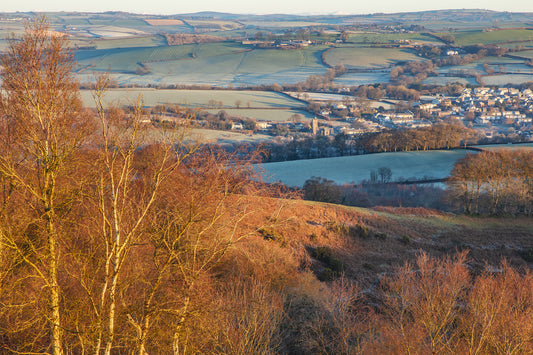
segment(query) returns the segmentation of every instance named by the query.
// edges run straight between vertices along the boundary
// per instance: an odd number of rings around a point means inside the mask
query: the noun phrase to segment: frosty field
[[[410,180],[426,178],[431,179],[440,179],[448,177],[456,161],[473,151],[459,149],[461,150],[448,150],[413,152],[384,153],[353,156],[279,162],[263,164],[257,167],[264,170],[264,180],[272,182],[279,181],[289,186],[302,187],[306,180],[314,176],[332,180],[339,184],[350,183],[360,183],[364,180],[369,180],[371,171],[384,167],[390,168],[392,172],[392,180],[397,181],[401,178]]]
[[[179,90],[163,89],[159,90],[155,89],[110,89],[105,96],[105,104],[121,102],[119,104],[126,105],[133,103],[140,94],[143,97],[145,106],[152,106],[166,104],[173,104],[194,107],[208,107],[210,100],[212,100],[222,103],[222,107],[216,109],[231,108],[236,107],[236,103],[240,101],[240,107],[281,108],[301,108],[305,107],[305,103],[291,98],[283,94],[275,92],[257,91],[215,90]],[[82,90],[81,94],[84,104],[89,107],[94,106],[90,90]]]

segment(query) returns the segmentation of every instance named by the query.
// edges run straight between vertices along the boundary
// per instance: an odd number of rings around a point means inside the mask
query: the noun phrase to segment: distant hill
[[[175,16],[194,18],[207,18],[233,20],[238,19],[249,19],[269,21],[290,21],[329,20],[337,20],[340,18],[344,20],[362,20],[376,22],[417,21],[429,21],[433,20],[458,22],[472,22],[503,21],[530,22],[533,26],[533,13],[523,12],[501,12],[489,10],[477,9],[452,9],[448,10],[438,10],[415,12],[385,13],[364,14],[356,15],[298,15],[280,14],[258,15],[248,15],[214,12],[204,12],[181,14]]]

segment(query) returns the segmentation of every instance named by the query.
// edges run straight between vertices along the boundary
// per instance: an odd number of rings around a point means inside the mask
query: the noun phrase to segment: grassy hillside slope
[[[525,249],[533,248],[533,220],[529,218],[480,218],[457,215],[419,208],[397,208],[377,207],[373,209],[357,208],[297,200],[289,201],[279,218],[280,223],[275,229],[283,241],[280,249],[288,248],[296,255],[300,256],[302,265],[306,265],[319,274],[325,265],[311,257],[308,251],[321,246],[328,246],[344,264],[346,277],[352,279],[364,288],[372,287],[383,273],[391,272],[393,268],[407,261],[413,261],[420,252],[424,251],[433,256],[441,256],[455,253],[462,250],[468,250],[469,264],[474,270],[482,270],[486,263],[497,265],[504,257],[513,266],[531,268],[533,263],[527,263],[520,255]],[[366,227],[369,233],[365,236],[359,234],[352,228],[358,225]]]

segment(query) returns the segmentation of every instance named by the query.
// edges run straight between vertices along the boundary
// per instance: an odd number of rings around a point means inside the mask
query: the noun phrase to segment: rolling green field
[[[533,50],[528,50],[526,51],[522,51],[515,54],[517,56],[522,57],[526,59],[533,59]]]
[[[421,60],[415,53],[405,49],[391,48],[359,47],[340,47],[328,50],[325,56],[325,60],[329,65],[334,66],[339,64],[343,64],[348,67],[369,68],[381,68],[388,67],[400,61]]]
[[[421,33],[383,33],[361,32],[351,33],[348,38],[348,42],[370,44],[374,43],[383,44],[391,44],[396,41],[403,40],[408,40],[414,43],[439,43],[441,42],[434,38]]]
[[[265,28],[293,28],[298,27],[317,26],[324,25],[320,22],[298,21],[267,21],[243,20],[242,23],[248,26],[255,26]]]
[[[388,82],[390,77],[389,76],[389,72],[378,72],[376,73],[346,73],[341,76],[334,79],[334,82],[341,85],[348,86],[366,85],[370,84]]]
[[[385,153],[353,156],[269,163],[261,164],[257,169],[263,169],[265,180],[273,182],[280,181],[289,186],[303,187],[306,180],[314,176],[328,179],[340,184],[349,183],[359,183],[370,178],[370,172],[381,167],[389,167],[392,172],[392,180],[396,181],[400,178],[433,178],[438,179],[448,177],[456,161],[474,151],[464,150],[443,150],[441,151],[409,152]]]
[[[446,76],[451,73],[457,75],[457,73],[461,73],[469,77],[467,78],[462,77],[461,83],[467,81],[475,85],[475,81],[469,80],[477,74],[486,75],[484,67],[485,64],[496,73],[502,73],[502,74],[491,76],[484,76],[483,79],[488,85],[503,85],[513,83],[521,83],[533,80],[533,76],[530,75],[533,68],[525,65],[523,60],[505,57],[485,57],[477,61],[463,65],[439,68],[435,71],[442,77],[429,77],[423,82],[430,84],[434,82],[441,83],[450,82],[450,77]],[[531,78],[527,79],[529,75]]]
[[[423,80],[422,82],[423,84],[432,85],[446,85],[450,83],[460,83],[466,85],[466,84],[475,85],[477,84],[475,78],[471,77],[468,78],[448,76],[439,76],[437,77],[429,77]]]
[[[167,44],[166,40],[163,36],[159,35],[152,35],[148,36],[143,36],[127,38],[113,39],[84,40],[83,42],[79,42],[78,45],[83,46],[92,46],[90,45],[96,46],[96,49],[103,49],[124,48],[147,47],[151,47],[166,46]]]
[[[502,74],[504,75],[499,75],[483,77],[483,80],[486,85],[490,85],[501,86],[506,85],[511,83],[514,84],[520,84],[524,83],[533,82],[533,75],[529,74]]]
[[[523,47],[527,49],[529,49],[533,48],[533,41],[528,41],[526,42],[512,43],[508,43],[498,44],[502,47],[511,49],[515,49],[518,47]],[[514,53],[519,55],[521,53]]]
[[[210,28],[214,30],[218,29],[223,30],[231,30],[243,27],[243,25],[233,21],[213,20],[186,20],[187,24],[193,27],[204,28],[208,29]]]
[[[248,85],[282,83],[293,83],[306,80],[310,75],[324,73],[328,68],[321,63],[321,52],[328,47],[320,46],[309,47],[299,50],[253,49],[251,47],[232,42],[222,42],[195,45],[169,46],[142,48],[131,48],[81,51],[77,53],[78,66],[88,71],[105,71],[109,69],[111,73],[122,74],[118,79],[121,84],[136,82],[140,83],[159,82],[181,84],[210,84],[218,86],[237,85]],[[146,63],[150,69],[150,74],[142,76],[135,75],[135,70],[139,68],[139,63]]]
[[[315,116],[306,111],[294,109],[228,109],[224,109],[228,114],[232,116],[253,119],[261,121],[286,122],[290,120],[291,116],[297,114],[301,115],[301,122],[308,122],[312,120]],[[218,113],[221,109],[211,109],[206,111],[214,114]]]
[[[518,143],[516,144],[502,144],[484,145],[476,146],[474,147],[480,148],[484,150],[489,150],[510,149],[533,149],[533,143]]]
[[[504,43],[510,41],[529,41],[533,40],[533,30],[510,29],[505,30],[499,30],[483,32],[482,30],[478,30],[449,33],[455,37],[455,44],[462,46],[480,44],[487,44]]]
[[[222,56],[243,50],[244,48],[238,44],[232,43],[210,43],[201,45],[192,44],[177,46],[169,46],[130,48],[116,48],[97,50],[92,50],[78,51],[75,56],[79,66],[92,65],[92,70],[105,71],[109,69],[113,72],[128,72],[133,71],[138,67],[138,63],[167,62],[171,62],[185,59],[192,60],[194,56],[201,58],[207,58],[215,56]],[[166,63],[168,67],[172,67],[172,63]]]
[[[124,105],[132,103],[140,94],[144,99],[144,106],[153,106],[161,104],[174,104],[193,107],[207,107],[210,100],[221,101],[224,109],[229,108],[234,108],[237,101],[241,101],[241,107],[248,107],[249,102],[250,107],[273,108],[303,108],[306,104],[280,93],[261,91],[241,91],[219,90],[167,90],[145,89],[110,89],[106,94],[104,103],[109,104],[119,102]],[[82,90],[81,94],[84,104],[89,107],[94,106],[90,90]]]
[[[425,60],[409,49],[388,48],[402,40],[408,40],[412,44],[442,45],[441,41],[425,33],[417,33],[406,27],[412,24],[418,26],[414,31],[428,32],[435,28],[441,35],[452,34],[458,46],[476,44],[499,44],[511,49],[520,46],[527,50],[511,53],[524,59],[507,64],[507,58],[487,58],[466,66],[449,67],[438,69],[439,73],[461,77],[454,70],[478,70],[484,76],[483,63],[489,62],[493,70],[502,71],[504,75],[487,77],[486,83],[497,85],[527,83],[530,69],[524,66],[525,61],[533,58],[533,30],[528,29],[530,16],[520,13],[498,13],[476,10],[452,10],[356,16],[244,16],[232,14],[167,16],[131,14],[117,12],[101,13],[81,13],[51,12],[47,13],[52,29],[59,31],[68,30],[71,34],[72,46],[96,48],[77,50],[75,58],[78,62],[77,73],[81,82],[94,80],[94,73],[109,71],[111,78],[123,85],[205,85],[217,87],[302,83],[312,75],[324,74],[329,67],[342,63],[351,69],[370,72],[358,73],[352,71],[334,79],[337,84],[347,86],[388,82],[390,78],[387,71],[394,63]],[[242,38],[252,38],[260,31],[267,35],[287,35],[294,37],[299,27],[308,28],[307,37],[320,43],[337,41],[344,30],[348,31],[348,43],[335,45],[313,45],[297,50],[261,49],[239,43]],[[195,33],[207,32],[221,37],[226,42],[168,46],[163,33]],[[20,18],[30,13],[4,15],[0,21],[0,51],[7,49],[5,38],[11,32],[21,35],[24,26]],[[428,78],[423,82],[446,83],[450,78]],[[362,24],[374,24],[371,30],[356,26]],[[459,81],[474,84],[469,77]],[[354,25],[348,28],[338,27],[342,25]]]

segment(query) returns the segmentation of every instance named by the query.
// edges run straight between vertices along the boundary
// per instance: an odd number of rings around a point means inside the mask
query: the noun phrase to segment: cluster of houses
[[[297,49],[308,46],[313,43],[309,40],[251,40],[242,40],[242,45],[251,45],[255,47],[262,48],[267,48],[288,49]]]
[[[522,132],[525,136],[529,136],[532,128],[533,118],[533,91],[529,89],[520,90],[515,88],[489,88],[481,87],[479,88],[468,88],[463,90],[462,94],[457,97],[435,97],[420,103],[419,108],[434,117],[455,117],[461,119],[467,124],[471,122],[474,128],[483,128],[506,129],[513,128]]]
[[[532,89],[502,88],[492,88],[481,87],[477,88],[466,88],[458,97],[451,97],[442,95],[421,97],[420,101],[414,104],[413,110],[407,110],[400,112],[393,110],[386,110],[375,113],[369,118],[375,125],[369,125],[370,130],[389,128],[420,128],[429,126],[435,122],[444,119],[450,119],[461,120],[465,125],[479,130],[490,135],[498,133],[505,135],[511,131],[515,132],[525,138],[533,137],[533,93]],[[353,134],[360,133],[360,129],[345,130]]]
[[[261,121],[257,122],[257,129],[266,133],[279,131],[281,125],[287,130],[326,136],[342,133],[349,135],[355,135],[372,132],[377,132],[385,129],[406,128],[413,129],[427,127],[441,120],[460,120],[467,126],[477,129],[489,136],[496,134],[506,135],[511,132],[521,135],[525,139],[529,139],[533,134],[533,91],[529,89],[520,90],[513,88],[482,88],[465,89],[458,97],[441,96],[425,96],[413,105],[412,109],[403,111],[379,109],[373,114],[366,114],[361,117],[348,117],[336,119],[331,117],[332,112],[327,109],[317,112],[317,118],[309,122],[269,122]],[[354,102],[350,103],[339,102],[328,105],[333,110],[346,109],[351,115]],[[242,130],[242,125],[236,122],[231,129]]]
[[[408,110],[401,112],[395,112],[393,111],[377,113],[372,116],[372,121],[377,123],[384,127],[389,128],[419,128],[431,126],[430,121],[423,119],[417,118],[413,112]]]

